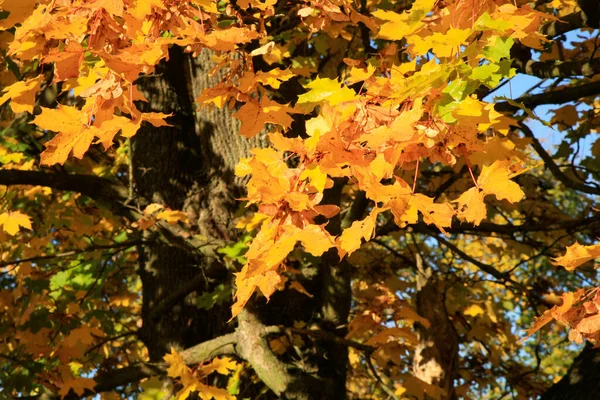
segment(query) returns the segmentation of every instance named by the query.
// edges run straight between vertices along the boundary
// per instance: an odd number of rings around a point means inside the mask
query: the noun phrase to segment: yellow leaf
[[[192,3],[197,5],[201,7],[204,11],[212,13],[219,13],[217,6],[216,1],[206,0],[192,0]]]
[[[73,151],[74,156],[81,159],[91,144],[94,137],[93,131],[88,127],[89,119],[89,115],[73,107],[59,105],[56,109],[42,108],[42,112],[31,122],[36,125],[41,129],[53,131],[58,133],[54,138],[45,143],[46,149],[41,155],[41,163],[47,165],[52,165],[57,163],[64,164],[70,152]]]
[[[371,77],[374,73],[376,68],[370,62],[366,68],[361,68],[353,67],[350,71],[349,76],[346,80],[347,83],[351,85],[357,82],[364,81]]]
[[[354,100],[357,96],[354,90],[344,86],[336,80],[325,78],[317,78],[304,87],[310,89],[310,91],[299,96],[297,104],[310,103],[317,103],[327,101],[332,106],[345,102]]]
[[[511,181],[510,179],[513,175],[510,170],[510,163],[507,159],[503,161],[496,161],[490,166],[483,166],[482,171],[478,179],[478,186],[486,194],[494,194],[498,200],[505,199],[512,203],[518,202],[524,197],[524,193],[517,183]]]
[[[143,213],[146,215],[150,215],[154,213],[159,210],[164,209],[164,206],[161,205],[157,203],[151,203],[153,204],[149,204],[144,210]]]
[[[157,214],[155,218],[160,219],[167,221],[170,224],[175,224],[178,222],[188,223],[188,219],[187,214],[182,211],[176,210],[166,210]]]
[[[595,258],[600,258],[600,244],[588,246],[582,246],[577,242],[567,248],[565,255],[553,259],[553,264],[562,266],[567,270],[571,271],[583,264]]]
[[[20,227],[31,230],[32,226],[30,217],[18,211],[12,212],[5,212],[0,215],[0,224],[5,232],[11,235],[15,235],[19,231]]]
[[[394,394],[397,396],[401,396],[408,390],[400,384],[396,383],[395,385],[394,383]]]
[[[0,105],[3,104],[10,99],[11,101],[10,106],[14,113],[26,112],[33,113],[33,109],[35,104],[35,97],[40,88],[40,84],[43,78],[43,74],[39,76],[25,81],[18,81],[3,90],[6,92],[0,99]]]
[[[389,22],[382,23],[379,33],[379,37],[384,39],[395,40],[401,40],[406,36],[414,33],[425,25],[421,21],[432,9],[437,0],[416,0],[413,4],[409,12],[400,14],[390,11],[378,10],[372,13],[375,17]]]
[[[326,251],[335,245],[335,241],[326,230],[322,226],[311,224],[298,232],[298,237],[306,251],[314,256],[319,257]]]
[[[227,392],[227,390],[219,388],[212,386],[205,385],[199,382],[197,386],[198,393],[199,397],[203,400],[235,400],[235,398]]]
[[[262,46],[250,52],[250,56],[255,56],[264,55],[268,53],[274,48],[275,44],[275,42],[271,41]]]
[[[481,314],[483,314],[486,312],[480,306],[476,304],[472,304],[463,311],[463,314],[466,315],[474,317]]]
[[[244,229],[248,232],[252,231],[262,224],[265,220],[269,218],[269,216],[261,213],[255,213],[250,216],[243,217],[238,220],[235,226],[238,229]]]
[[[409,207],[418,210],[422,213],[424,222],[428,224],[433,224],[444,233],[444,228],[451,226],[451,222],[455,212],[452,206],[448,203],[433,203],[434,199],[421,194],[414,194],[409,201]],[[408,223],[413,223],[417,221],[412,221]]]
[[[321,137],[322,136],[330,131],[332,126],[330,122],[322,115],[320,115],[307,121],[306,122],[306,128],[307,134],[311,137],[304,141],[307,151],[315,151]]]
[[[208,375],[214,372],[224,375],[228,375],[232,371],[237,370],[238,364],[234,360],[228,357],[222,357],[220,358],[216,358],[209,363],[203,366],[199,369],[204,375]]]
[[[9,12],[9,16],[0,21],[0,29],[5,30],[12,27],[16,24],[22,23],[27,17],[31,14],[39,0],[5,0],[1,3],[0,8],[5,12]]]
[[[261,99],[260,105],[257,101],[249,101],[240,108],[233,116],[237,118],[243,123],[238,133],[248,138],[252,138],[262,131],[266,123],[278,124],[286,128],[290,126],[293,121],[289,114],[292,112],[292,109],[286,105],[278,103],[269,99],[266,96]]]
[[[361,245],[361,241],[364,237],[366,241],[370,240],[374,232],[375,226],[375,222],[380,211],[379,209],[374,209],[366,218],[360,221],[354,221],[350,227],[345,229],[337,240],[340,253],[340,257],[344,254],[350,254],[357,250]]]
[[[135,0],[135,6],[129,8],[128,11],[133,17],[141,21],[145,20],[148,15],[152,13],[152,8],[154,7],[160,9],[166,9],[164,5],[162,0]]]
[[[171,347],[171,354],[166,354],[163,358],[164,360],[169,366],[167,370],[168,377],[176,378],[184,375],[188,368],[185,364],[183,357],[177,351],[174,347]]]
[[[321,193],[324,191],[327,179],[327,174],[322,172],[320,168],[317,163],[313,163],[308,165],[306,169],[301,173],[299,179],[301,180],[305,179],[309,179],[312,186],[316,189]]]
[[[478,187],[473,187],[462,194],[456,201],[458,204],[458,217],[468,222],[472,223],[476,226],[480,224],[481,221],[487,217],[487,209],[484,200],[484,194]]]

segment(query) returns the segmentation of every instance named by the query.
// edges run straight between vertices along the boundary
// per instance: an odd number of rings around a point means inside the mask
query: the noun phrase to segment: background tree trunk
[[[579,355],[574,360],[566,375],[558,382],[552,386],[541,396],[540,400],[584,400],[600,398],[600,348],[593,348],[589,342]]]
[[[418,314],[429,321],[430,326],[426,327],[420,324],[416,325],[419,342],[415,350],[413,365],[414,376],[430,384],[442,388],[442,399],[452,399],[456,398],[454,391],[454,381],[458,374],[459,348],[459,338],[454,326],[447,313],[445,302],[445,286],[444,281],[438,279],[431,267],[424,267],[422,258],[417,256],[417,265],[418,270],[416,304]]]

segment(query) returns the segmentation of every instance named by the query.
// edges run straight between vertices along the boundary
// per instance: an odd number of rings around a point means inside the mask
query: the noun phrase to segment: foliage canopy
[[[600,141],[597,134],[600,86],[598,23],[600,10],[594,1],[454,0],[295,0],[2,0],[0,26],[1,69],[0,198],[0,394],[10,397],[77,397],[99,393],[107,400],[133,394],[147,400],[171,394],[185,400],[195,391],[201,399],[266,398],[315,398],[314,390],[324,390],[321,398],[526,398],[538,395],[566,372],[574,346],[556,346],[565,340],[597,343],[600,333],[600,294],[595,286],[593,263],[599,256]],[[208,137],[220,136],[205,126],[222,126],[216,112],[238,120],[236,140],[224,135],[216,156],[233,155],[238,162],[233,171],[219,165],[199,179],[188,160],[210,165]],[[186,160],[164,146],[182,135],[197,140],[172,146],[190,157]],[[213,326],[202,335],[192,330],[213,312]],[[195,79],[213,79],[196,94]],[[232,143],[247,142],[244,152]],[[178,175],[193,176],[184,185]]]

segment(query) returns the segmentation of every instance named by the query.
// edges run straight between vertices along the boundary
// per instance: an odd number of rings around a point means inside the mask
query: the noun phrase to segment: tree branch
[[[547,232],[559,230],[569,230],[589,225],[600,224],[600,215],[592,217],[555,222],[516,225],[498,224],[487,222],[483,222],[476,227],[472,224],[455,221],[451,227],[444,229],[451,234],[495,234],[512,235],[516,233],[531,232],[538,232],[542,231]],[[393,221],[383,226],[377,228],[375,237],[385,236],[389,234],[407,228],[400,228]],[[419,223],[407,226],[414,231],[413,232],[431,235],[432,227],[422,222]]]
[[[525,136],[531,139],[533,148],[538,154],[546,166],[554,176],[556,178],[567,187],[574,190],[594,195],[600,195],[600,189],[571,179],[563,173],[550,155],[546,151],[528,126],[523,123],[519,123],[519,129],[521,129]]]
[[[500,272],[492,266],[488,264],[482,262],[470,256],[461,250],[456,246],[452,243],[444,238],[435,234],[431,231],[430,236],[446,247],[451,251],[457,255],[464,260],[469,262],[477,267],[481,270],[491,275],[500,281],[505,282],[509,281],[514,284],[516,282],[512,282],[508,274]]]
[[[212,261],[203,267],[203,273],[197,275],[184,285],[177,290],[171,293],[157,304],[152,310],[149,317],[152,320],[158,320],[169,310],[181,300],[183,300],[186,296],[200,288],[202,286],[207,284],[207,279],[213,279],[220,280],[219,277],[226,270],[220,262]]]
[[[0,170],[0,185],[8,186],[21,185],[44,186],[59,190],[76,192],[85,195],[106,206],[114,213],[124,217],[132,222],[138,221],[143,215],[139,210],[126,204],[130,201],[128,188],[121,184],[102,178],[90,175],[80,174],[63,174],[41,171]],[[178,225],[171,225],[164,221],[157,221],[151,229],[156,233],[160,240],[169,245],[181,248],[189,252],[208,257],[220,258],[216,250],[224,245],[223,241],[214,239],[202,240],[189,235],[189,233],[185,228]],[[149,202],[142,198],[139,198],[141,208]]]
[[[121,210],[123,204],[128,198],[128,191],[126,187],[122,185],[103,178],[90,175],[80,174],[64,174],[41,171],[33,171],[11,170],[0,170],[0,184],[5,186],[20,185],[45,186],[55,189],[80,193],[100,202],[106,203]]]
[[[570,31],[581,28],[588,27],[588,19],[583,11],[577,11],[554,21],[549,22],[541,26],[539,31],[544,35],[546,35],[549,39],[554,38]]]
[[[6,261],[0,262],[0,268],[5,267],[10,265],[14,265],[26,262],[36,262],[60,258],[64,258],[80,254],[98,251],[100,250],[117,249],[125,249],[144,243],[141,241],[131,241],[129,242],[121,243],[117,243],[109,245],[102,245],[90,246],[84,249],[64,252],[56,254],[26,258]]]
[[[526,107],[531,109],[536,107],[536,106],[548,104],[562,104],[577,100],[581,98],[592,96],[600,94],[600,81],[590,83],[577,86],[572,86],[562,89],[533,95],[529,94],[524,95],[514,100],[516,102],[522,104]],[[495,110],[499,112],[509,113],[513,113],[521,110],[517,107],[512,105],[505,101],[495,104]]]
[[[519,72],[541,78],[553,78],[562,77],[567,78],[575,76],[592,76],[600,73],[600,58],[596,58],[589,60],[567,61],[557,61],[553,60],[543,61],[535,61],[529,58],[514,58],[513,65]]]

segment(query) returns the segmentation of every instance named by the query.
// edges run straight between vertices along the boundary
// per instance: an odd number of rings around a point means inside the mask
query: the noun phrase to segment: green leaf
[[[496,39],[494,43],[488,46],[484,47],[483,52],[483,56],[489,60],[495,62],[499,62],[503,58],[510,59],[510,49],[514,43],[513,39],[509,37],[504,39],[500,37],[496,37]]]
[[[205,292],[197,299],[196,306],[201,309],[208,310],[212,309],[216,305],[221,304],[231,299],[231,288],[223,284],[219,284],[212,292]]]
[[[496,64],[484,64],[473,69],[470,78],[479,80],[484,82],[488,80],[492,75],[500,69],[500,66]]]
[[[468,82],[464,80],[460,79],[456,79],[449,84],[443,91],[443,93],[447,93],[455,100],[459,101],[464,99],[468,95],[466,92]]]

